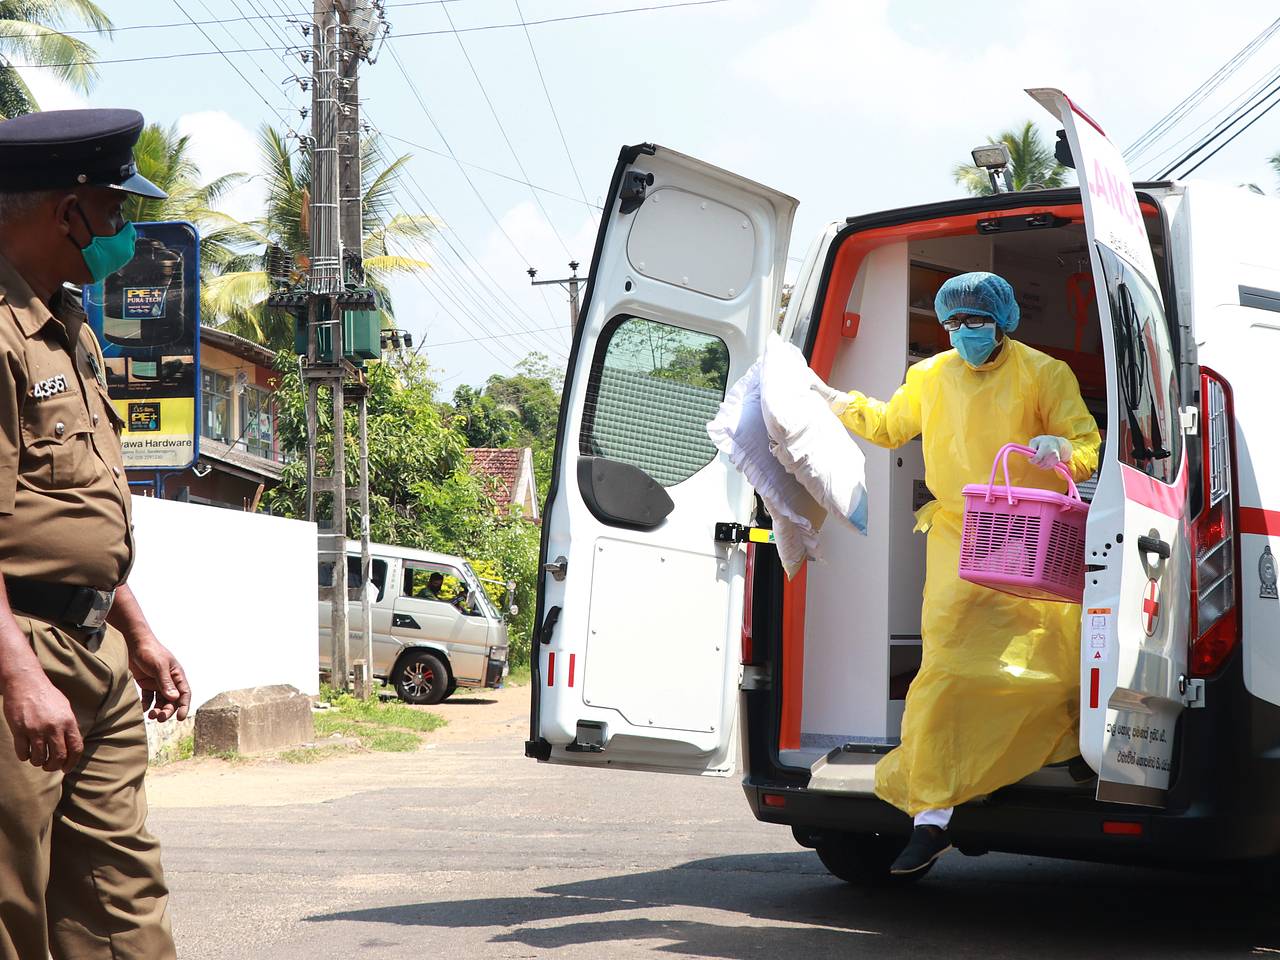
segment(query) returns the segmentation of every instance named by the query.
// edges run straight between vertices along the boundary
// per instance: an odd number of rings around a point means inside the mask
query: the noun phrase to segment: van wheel
[[[397,694],[403,701],[413,704],[437,704],[446,697],[450,678],[448,669],[438,656],[421,650],[406,654],[397,665],[394,682]]]
[[[918,873],[906,876],[894,876],[888,870],[901,851],[905,841],[898,837],[875,835],[853,835],[837,839],[824,840],[816,845],[814,849],[823,864],[832,875],[846,882],[861,886],[909,886],[930,872],[932,865]]]
[[[445,691],[443,699],[447,699],[455,693],[458,687],[457,681],[451,678]]]

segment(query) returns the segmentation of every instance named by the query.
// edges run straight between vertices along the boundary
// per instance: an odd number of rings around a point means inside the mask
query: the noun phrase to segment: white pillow
[[[821,396],[810,388],[815,376],[800,350],[776,334],[770,335],[760,371],[762,413],[778,460],[817,501],[860,533],[865,534],[867,526],[867,493],[865,485],[865,457],[855,441]]]
[[[760,399],[760,382],[761,360],[757,362],[728,392],[716,416],[707,426],[708,435],[717,448],[728,456],[733,464],[755,488],[773,520],[773,535],[781,562],[788,577],[794,576],[805,560],[818,558],[818,534],[827,509],[820,505],[774,456],[770,437],[763,418]]]

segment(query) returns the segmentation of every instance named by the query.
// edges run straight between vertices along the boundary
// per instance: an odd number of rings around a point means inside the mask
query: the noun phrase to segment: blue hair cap
[[[963,313],[984,315],[993,319],[1000,330],[1009,333],[1017,328],[1020,318],[1020,311],[1011,285],[1000,276],[987,272],[970,272],[950,278],[943,283],[935,298],[935,312],[940,322],[944,322],[956,313]]]

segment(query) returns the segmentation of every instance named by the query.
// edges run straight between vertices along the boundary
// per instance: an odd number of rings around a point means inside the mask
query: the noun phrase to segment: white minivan
[[[370,545],[371,559],[369,593],[371,604],[374,676],[392,683],[401,700],[416,704],[435,704],[452,695],[458,686],[496,688],[508,672],[508,624],[484,590],[483,583],[469,563],[460,557],[377,543]],[[361,567],[360,542],[348,540],[347,555],[349,595],[348,614],[351,659],[359,658],[364,647],[358,588]],[[321,673],[328,672],[332,663],[330,601],[319,600],[319,649]],[[321,565],[319,586],[327,587],[325,567]]]
[[[1105,861],[1180,864],[1269,860],[1280,852],[1280,594],[1277,589],[1280,507],[1276,366],[1280,340],[1280,200],[1202,182],[1136,183],[1099,126],[1056,90],[1029,91],[1060,124],[1081,187],[995,194],[857,216],[832,223],[813,244],[800,270],[781,330],[828,383],[888,399],[911,364],[949,346],[931,308],[938,285],[960,271],[993,270],[1013,283],[1023,312],[1017,338],[1070,364],[1105,437],[1101,467],[1090,483],[1081,643],[1079,762],[1037,774],[956,811],[951,834],[962,852],[1004,851]],[[544,531],[529,756],[555,763],[730,776],[743,761],[747,800],[759,820],[785,824],[840,878],[880,880],[910,831],[910,819],[873,796],[873,764],[898,742],[905,694],[919,664],[925,538],[912,534],[914,510],[930,500],[919,441],[892,452],[864,444],[870,505],[867,536],[831,522],[821,531],[824,557],[788,583],[773,549],[749,531],[770,522],[751,489],[704,433],[724,391],[755,361],[776,318],[795,200],[667,149],[648,144],[624,148],[613,179],[570,364]]]

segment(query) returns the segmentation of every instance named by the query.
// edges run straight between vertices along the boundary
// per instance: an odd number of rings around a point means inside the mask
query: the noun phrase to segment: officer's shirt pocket
[[[37,381],[24,400],[22,419],[23,450],[20,471],[22,478],[32,487],[45,490],[62,490],[90,485],[96,479],[97,467],[90,420],[78,381],[72,373],[54,375]]]

